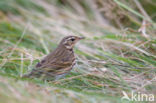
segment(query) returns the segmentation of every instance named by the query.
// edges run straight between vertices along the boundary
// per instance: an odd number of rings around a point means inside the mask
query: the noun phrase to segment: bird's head
[[[61,45],[65,46],[67,49],[72,49],[77,42],[82,39],[84,39],[84,37],[72,36],[67,36],[63,38],[60,44]]]

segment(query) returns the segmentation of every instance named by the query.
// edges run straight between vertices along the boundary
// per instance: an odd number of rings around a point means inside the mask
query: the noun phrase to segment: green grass
[[[147,38],[137,31],[141,25],[143,15],[139,11],[134,5],[126,5],[131,1],[115,0],[109,1],[109,3],[116,3],[116,11],[107,11],[115,18],[105,19],[111,23],[109,24],[101,24],[93,11],[92,5],[88,5],[87,1],[75,1],[79,8],[81,7],[83,11],[78,11],[74,6],[73,2],[69,1],[64,2],[59,0],[34,1],[28,0],[4,0],[0,2],[0,25],[0,101],[4,103],[26,103],[30,102],[45,103],[101,103],[137,103],[134,101],[122,101],[121,98],[123,96],[122,91],[124,91],[130,95],[132,91],[143,93],[148,93],[156,95],[156,84],[155,80],[156,68],[156,47],[155,24],[153,16],[155,10],[153,6],[149,9],[153,8],[149,15],[151,18],[150,24],[146,27],[147,35],[150,37]],[[55,82],[53,81],[49,82],[43,81],[37,78],[29,79],[21,78],[20,76],[30,71],[38,61],[55,48],[61,39],[67,35],[78,35],[85,36],[86,39],[77,44],[75,48],[75,52],[77,55],[77,64],[71,72],[66,77]],[[128,18],[127,23],[120,21],[120,24],[115,24],[117,15],[121,11],[125,13],[123,18]],[[153,1],[151,0],[145,4],[141,2],[144,8],[145,12],[149,13],[148,5],[155,5],[150,3]],[[126,30],[122,28],[131,28]],[[99,3],[97,6],[102,7]],[[101,11],[101,15],[105,15]],[[106,1],[102,3],[108,3]]]

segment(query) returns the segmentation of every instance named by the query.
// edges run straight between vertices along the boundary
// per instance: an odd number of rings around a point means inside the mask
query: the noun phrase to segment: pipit
[[[85,38],[84,37],[72,36],[66,36],[68,37],[64,37],[61,41],[56,49],[50,53],[39,62],[37,64],[34,69],[31,69],[33,70],[29,73],[22,76],[24,77],[33,78],[37,77],[35,78],[42,78],[46,80],[52,80],[50,79],[54,80],[53,79],[57,80],[61,78],[62,77],[63,77],[70,72],[75,64],[75,57],[73,49],[75,44],[80,40]]]

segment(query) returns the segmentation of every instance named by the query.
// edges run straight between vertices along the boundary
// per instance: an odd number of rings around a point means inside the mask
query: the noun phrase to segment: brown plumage
[[[72,36],[66,36],[68,37],[64,37],[58,46],[54,51],[49,54],[42,60],[36,65],[35,69],[33,69],[30,73],[23,76],[24,77],[28,77],[32,78],[34,77],[48,79],[54,78],[52,79],[58,79],[62,76],[63,76],[68,73],[72,69],[75,64],[75,58],[73,49],[75,44],[80,40],[85,38],[84,37]]]

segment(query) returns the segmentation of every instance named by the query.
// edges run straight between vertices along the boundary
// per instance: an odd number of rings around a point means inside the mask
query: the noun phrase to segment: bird
[[[74,47],[77,42],[83,39],[84,39],[84,37],[74,36],[67,36],[63,38],[56,49],[48,54],[48,55],[44,57],[41,61],[37,63],[35,67],[31,72],[24,75],[22,76],[25,78],[41,78],[45,80],[57,80],[63,77],[69,73],[73,68],[76,62],[75,61],[75,54],[73,50]]]

